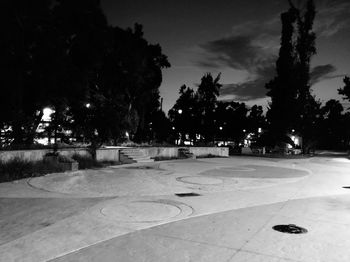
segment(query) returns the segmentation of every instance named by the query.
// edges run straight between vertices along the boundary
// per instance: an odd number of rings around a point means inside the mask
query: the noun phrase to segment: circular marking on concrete
[[[200,176],[184,176],[180,177],[177,177],[176,180],[185,183],[202,185],[214,185],[221,184],[224,182],[220,179],[215,178]]]
[[[168,219],[178,216],[181,212],[181,208],[175,205],[165,203],[150,201],[138,201],[136,202],[131,202],[123,204],[115,204],[111,203],[99,210],[101,214],[111,219],[124,222],[157,222]]]
[[[212,177],[220,177],[243,178],[250,178],[265,179],[293,178],[306,176],[309,174],[307,171],[299,169],[282,167],[269,166],[257,165],[248,165],[246,166],[239,166],[236,168],[245,169],[245,171],[241,170],[228,168],[226,167],[206,170],[197,174],[200,175]],[[244,172],[248,170],[250,172]]]
[[[255,168],[245,167],[238,166],[236,167],[222,167],[217,169],[228,171],[239,172],[249,172],[256,171],[256,169]]]

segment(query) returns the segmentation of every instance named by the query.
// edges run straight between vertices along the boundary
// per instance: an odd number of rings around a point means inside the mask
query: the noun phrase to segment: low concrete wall
[[[158,157],[174,158],[179,156],[179,151],[178,153],[179,148],[185,148],[183,147],[150,147],[148,148],[139,148],[144,154],[150,156],[151,158]],[[229,152],[228,148],[224,147],[188,147],[190,152],[191,153],[192,153],[196,156],[206,156],[210,155],[223,157],[227,157],[229,156]]]
[[[162,157],[173,158],[178,157],[178,148],[176,147],[151,147],[147,148],[140,148],[140,152],[141,150],[143,154],[146,155],[150,156],[152,158],[158,157]]]
[[[18,150],[4,151],[0,151],[0,162],[6,163],[16,158],[26,161],[32,162],[37,161],[42,161],[46,153],[53,152],[49,149],[43,149],[41,150]],[[96,150],[96,159],[99,161],[119,161],[119,149],[115,148],[104,148]],[[91,156],[90,151],[86,148],[68,148],[66,149],[58,149],[58,152],[62,155],[69,157],[71,157],[76,154],[83,156]]]
[[[101,148],[96,150],[96,160],[99,161],[108,161],[119,162],[119,149],[113,148]]]
[[[16,158],[31,162],[43,160],[43,157],[48,153],[53,151],[49,149],[44,149],[42,150],[20,150],[4,151],[0,151],[0,162],[4,163],[12,160]],[[185,148],[183,147],[145,147],[138,149],[141,151],[152,158],[158,157],[175,158],[179,156],[178,148]],[[190,152],[198,157],[211,155],[213,156],[228,157],[229,153],[228,148],[224,147],[188,147]],[[119,152],[120,148],[101,148],[96,151],[96,159],[99,161],[112,161],[119,162]],[[78,154],[82,156],[90,156],[89,150],[85,148],[69,148],[67,149],[59,149],[58,152],[62,155],[64,155],[71,158],[74,154]]]
[[[227,157],[229,156],[229,149],[226,147],[189,147],[189,149],[190,153],[191,153],[197,157],[212,155],[212,156]]]

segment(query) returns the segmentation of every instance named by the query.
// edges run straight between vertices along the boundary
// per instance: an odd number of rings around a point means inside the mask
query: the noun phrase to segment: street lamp
[[[178,113],[181,114],[182,114],[183,110],[182,112],[182,109],[178,109]]]

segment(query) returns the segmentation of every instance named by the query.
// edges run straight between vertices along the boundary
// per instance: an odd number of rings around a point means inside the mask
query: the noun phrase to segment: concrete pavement
[[[344,158],[324,157],[320,158],[280,160],[251,157],[234,157],[158,162],[147,166],[135,165],[112,167],[100,170],[79,171],[75,173],[58,174],[10,183],[0,184],[0,261],[210,261],[350,261],[350,241],[350,189],[342,188],[350,185],[350,161]],[[275,232],[272,227],[279,224],[296,224],[307,229],[309,233],[298,235]],[[200,196],[177,197],[175,193],[196,193]]]

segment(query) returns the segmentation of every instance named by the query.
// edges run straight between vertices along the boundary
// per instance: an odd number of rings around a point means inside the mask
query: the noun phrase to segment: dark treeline
[[[219,76],[214,80],[210,74],[204,75],[196,93],[192,88],[184,86],[180,87],[180,96],[173,108],[169,112],[169,116],[174,126],[176,135],[180,135],[182,140],[189,139],[197,143],[203,141],[207,143],[218,139],[240,143],[248,136],[256,136],[254,140],[258,146],[278,147],[284,150],[288,146],[297,147],[291,137],[299,136],[302,143],[299,145],[304,153],[308,153],[315,148],[344,149],[349,146],[350,136],[350,113],[344,113],[344,109],[339,101],[331,99],[323,106],[312,93],[310,82],[310,62],[312,57],[316,52],[315,42],[316,36],[312,29],[316,12],[314,2],[309,0],[303,9],[296,8],[291,0],[289,9],[281,14],[282,29],[279,56],[276,62],[276,76],[266,84],[267,96],[272,97],[265,117],[261,107],[257,106],[248,109],[244,103],[232,102],[217,102],[216,97],[221,86],[218,82]],[[345,76],[344,81],[345,87],[338,90],[339,94],[350,100],[350,79]],[[264,131],[258,132],[259,128]]]
[[[134,140],[142,141],[150,119],[159,112],[159,89],[162,79],[161,69],[171,66],[159,45],[150,44],[144,39],[142,26],[137,23],[133,29],[123,29],[108,25],[98,0],[59,0],[55,1],[45,0],[5,0],[0,3],[0,28],[1,32],[0,47],[1,86],[0,107],[0,128],[2,137],[1,146],[21,147],[31,145],[39,135],[37,131],[43,115],[43,109],[49,106],[53,111],[51,123],[45,127],[45,135],[68,142],[68,137],[73,137],[78,141],[84,141],[96,146],[104,142],[115,141],[124,138],[126,130]]]
[[[191,88],[184,85],[180,89],[180,95],[172,109],[169,112],[169,117],[173,127],[173,132],[176,138],[180,138],[182,141],[189,140],[196,144],[212,144],[217,140],[234,142],[238,144],[243,140],[246,134],[251,133],[258,133],[259,128],[265,128],[265,120],[262,107],[255,105],[250,109],[243,103],[233,101],[229,102],[217,101],[221,84],[219,83],[220,75],[215,78],[209,73],[203,76],[196,92]]]
[[[313,25],[316,13],[316,9],[313,0],[308,0],[304,8],[299,9],[294,6],[291,0],[289,2],[290,6],[288,10],[281,14],[282,29],[279,56],[276,62],[276,77],[265,85],[268,90],[267,95],[271,97],[267,114],[267,118],[269,123],[268,135],[273,142],[281,147],[293,143],[288,135],[293,131],[302,138],[302,152],[307,153],[316,147],[333,148],[340,148],[344,149],[349,143],[349,114],[342,114],[343,108],[339,101],[333,100],[328,101],[323,108],[321,102],[316,99],[312,92],[310,82],[310,65],[311,59],[316,53],[316,35],[313,31]],[[340,93],[346,95],[346,91],[341,88]],[[345,84],[348,77],[344,79]]]
[[[204,145],[213,144],[218,141],[223,141],[232,142],[236,145],[242,144],[246,138],[253,142],[253,146],[261,147],[266,146],[272,148],[281,143],[278,137],[272,137],[271,134],[276,134],[268,114],[271,111],[267,110],[267,116],[264,114],[262,106],[255,105],[249,108],[245,103],[232,101],[226,102],[217,100],[221,85],[219,82],[220,74],[214,79],[210,73],[202,77],[201,82],[198,87],[197,91],[184,85],[180,89],[179,93],[180,95],[175,104],[169,111],[169,119],[172,126],[172,133],[171,140],[181,139],[181,142],[190,141],[195,145]],[[312,145],[308,145],[312,149],[316,148],[325,149],[346,149],[350,141],[350,113],[345,111],[341,103],[337,100],[331,99],[323,105],[318,101],[315,119],[312,125]],[[295,147],[290,137],[298,134],[297,126],[289,125],[290,130],[286,129],[283,138],[285,143],[289,143]],[[345,86],[338,91],[343,95],[350,100],[350,82],[348,77],[344,77],[344,82]]]

